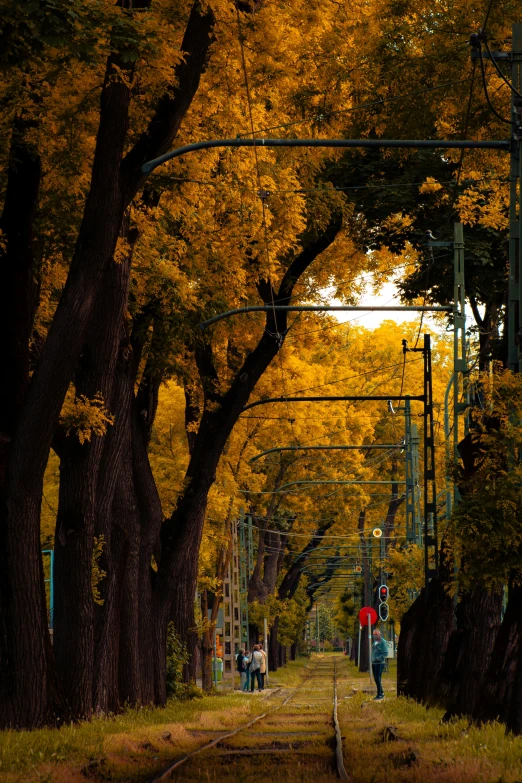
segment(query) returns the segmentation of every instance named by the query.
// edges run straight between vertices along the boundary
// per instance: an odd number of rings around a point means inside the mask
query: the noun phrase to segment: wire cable
[[[428,93],[467,82],[469,79],[463,79],[445,83],[428,88],[413,91],[399,95],[367,102],[350,108],[323,113],[299,120],[293,121],[275,126],[271,126],[255,130],[256,134],[292,127],[310,122],[320,121],[324,118],[351,113],[359,110],[376,106],[380,106],[384,104]],[[238,134],[238,138],[247,137],[250,133]]]
[[[489,2],[486,11],[484,20],[482,26],[482,31],[485,32],[486,28],[489,18],[493,3],[493,0],[489,0]]]
[[[478,48],[482,81],[485,95],[487,103],[492,113],[502,122],[511,126],[514,125],[512,121],[506,119],[500,115],[492,104],[489,95],[485,70],[482,49],[482,44],[480,41]]]

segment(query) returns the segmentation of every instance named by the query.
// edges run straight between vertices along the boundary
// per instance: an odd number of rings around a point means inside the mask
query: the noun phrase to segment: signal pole
[[[510,158],[509,253],[508,329],[508,368],[515,372],[522,372],[522,344],[521,335],[522,321],[520,308],[522,299],[522,256],[520,242],[522,235],[522,211],[520,207],[520,197],[519,188],[521,180],[522,150],[522,100],[512,91],[511,112],[512,125],[511,138],[512,142]],[[522,24],[514,24],[512,28],[511,81],[516,90],[522,92]]]

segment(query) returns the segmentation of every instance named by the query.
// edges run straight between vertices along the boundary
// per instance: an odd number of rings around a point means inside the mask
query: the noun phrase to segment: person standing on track
[[[262,686],[263,690],[265,686],[265,678],[267,670],[267,653],[264,651],[262,642],[258,646],[259,650],[262,654],[263,658],[260,669],[260,674]]]
[[[254,645],[252,650],[250,666],[249,665],[250,673],[251,692],[254,692],[256,680],[258,685],[258,691],[262,691],[263,687],[260,674],[260,670],[263,659],[262,654],[259,649],[259,645]]]
[[[379,630],[373,630],[373,641],[371,659],[372,669],[377,690],[377,696],[373,699],[379,701],[384,699],[384,692],[382,686],[382,675],[387,658],[388,652],[388,646],[386,641],[382,636]]]

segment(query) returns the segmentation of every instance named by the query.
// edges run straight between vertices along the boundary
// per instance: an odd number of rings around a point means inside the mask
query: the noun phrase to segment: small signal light
[[[388,590],[388,586],[386,585],[381,585],[379,589],[379,599],[381,603],[384,603],[388,601],[389,592]]]

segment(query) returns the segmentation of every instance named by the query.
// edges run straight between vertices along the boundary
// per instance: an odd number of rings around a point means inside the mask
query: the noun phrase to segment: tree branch
[[[146,130],[122,161],[121,174],[124,184],[126,203],[129,204],[145,181],[146,177],[141,171],[141,165],[147,161],[160,155],[169,150],[196,93],[207,62],[209,49],[212,42],[215,19],[212,9],[196,0],[192,6],[187,25],[181,45],[182,58],[175,67],[173,82],[160,99],[155,112]]]

